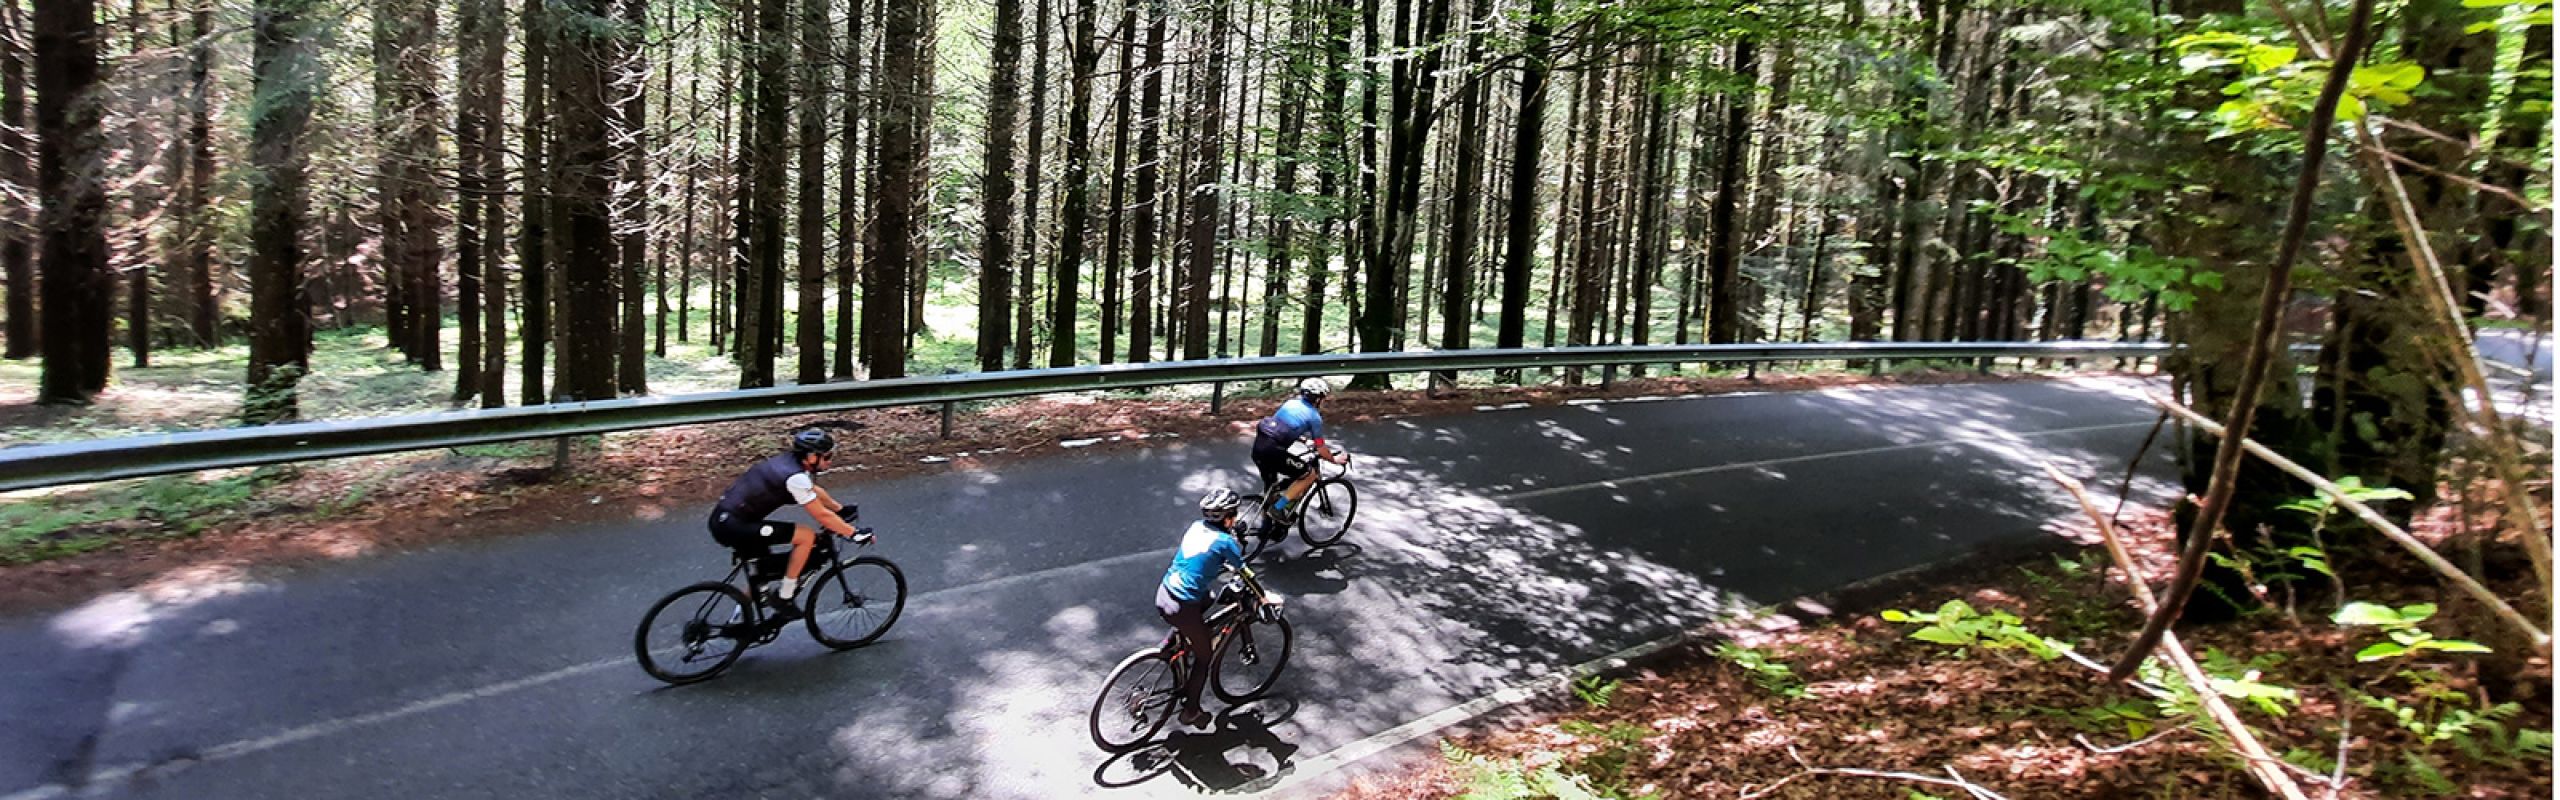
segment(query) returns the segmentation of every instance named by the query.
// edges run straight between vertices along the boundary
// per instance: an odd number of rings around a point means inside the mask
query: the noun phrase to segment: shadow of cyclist
[[[1177,731],[1166,739],[1111,758],[1095,770],[1094,782],[1105,788],[1123,788],[1169,774],[1186,787],[1205,792],[1254,792],[1272,786],[1295,769],[1294,757],[1301,747],[1278,737],[1271,728],[1293,717],[1299,706],[1289,699],[1262,699],[1220,711],[1211,730],[1200,732]]]
[[[1257,574],[1269,580],[1285,581],[1285,586],[1273,586],[1290,596],[1330,595],[1347,588],[1354,573],[1362,571],[1361,563],[1354,558],[1362,552],[1358,544],[1342,543],[1327,548],[1304,552],[1292,557],[1269,561],[1256,569]]]

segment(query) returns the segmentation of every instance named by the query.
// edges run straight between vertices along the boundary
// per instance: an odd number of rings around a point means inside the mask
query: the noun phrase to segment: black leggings
[[[1276,491],[1280,481],[1293,481],[1306,473],[1310,466],[1307,461],[1293,456],[1285,443],[1258,441],[1252,451],[1252,460],[1257,468],[1262,485],[1266,494]]]
[[[1159,582],[1155,603],[1160,616],[1175,628],[1187,642],[1186,675],[1182,689],[1186,710],[1199,710],[1201,706],[1201,692],[1206,683],[1209,654],[1206,649],[1212,644],[1205,621],[1205,612],[1210,604],[1207,600],[1184,602],[1171,595],[1168,588]]]

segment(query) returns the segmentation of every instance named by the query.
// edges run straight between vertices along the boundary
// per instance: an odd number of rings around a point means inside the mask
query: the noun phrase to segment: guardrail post
[[[1601,373],[1600,382],[1601,388],[1605,390],[1610,387],[1614,380],[1616,372],[1616,364],[1603,365]]]
[[[1214,416],[1222,413],[1224,389],[1225,382],[1213,382],[1213,391],[1208,414]]]
[[[1759,366],[1759,361],[1755,360],[1746,362],[1746,381],[1758,382],[1757,373]]]
[[[940,408],[940,438],[947,439],[951,437],[954,411],[954,402],[943,402]]]
[[[1995,358],[1986,358],[1976,359],[1977,375],[1988,376],[1992,374],[1993,368],[1993,362],[1997,359]]]

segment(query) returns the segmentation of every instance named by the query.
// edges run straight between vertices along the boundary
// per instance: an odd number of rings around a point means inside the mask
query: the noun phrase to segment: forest
[[[1348,350],[1841,340],[2173,339],[2201,346],[2244,337],[2248,287],[2262,280],[2285,187],[2304,159],[2297,133],[2329,64],[2318,46],[2346,23],[2343,4],[1946,0],[1781,3],[1438,0],[994,0],[990,3],[402,0],[114,3],[6,1],[0,75],[0,179],[7,188],[5,355],[41,361],[37,402],[80,405],[106,391],[117,365],[224,347],[247,422],[292,418],[318,342],[374,342],[450,389],[450,402],[489,407],[643,394],[671,342],[726,361],[739,388],[954,371]],[[2497,325],[2547,317],[2549,9],[2539,0],[2420,0],[2385,9],[2338,112],[2341,149],[2318,193],[2289,331],[2329,347],[2320,368],[2351,394],[2365,364],[2404,365],[2405,239],[2371,167],[2405,176],[2415,218],[2454,278],[2465,318]]]

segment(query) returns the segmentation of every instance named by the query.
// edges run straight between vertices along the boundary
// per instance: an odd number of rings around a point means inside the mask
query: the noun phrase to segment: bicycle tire
[[[1284,617],[1270,622],[1248,620],[1238,624],[1221,642],[1211,669],[1211,686],[1218,697],[1230,703],[1242,703],[1259,698],[1270,690],[1284,670],[1291,655],[1294,637],[1292,625]],[[1249,659],[1246,649],[1249,645],[1251,650]],[[1231,680],[1241,684],[1231,687]]]
[[[635,653],[642,669],[654,678],[675,686],[693,683],[715,677],[734,663],[754,642],[736,635],[737,626],[754,627],[758,614],[745,594],[729,583],[706,581],[681,588],[657,601],[644,616],[634,636]],[[660,615],[692,595],[703,594],[702,605],[688,612],[695,616],[678,627],[676,641],[652,646],[650,635]],[[721,654],[703,656],[698,648],[714,639],[726,640],[734,645]],[[720,600],[726,600],[734,610],[724,622],[707,620]],[[686,653],[681,660],[665,661],[654,651],[671,648]]]
[[[893,625],[902,613],[907,590],[902,571],[893,563],[883,558],[866,556],[831,564],[809,588],[804,599],[805,625],[813,639],[834,650],[849,650],[873,643]],[[851,621],[852,627],[830,632],[827,619]],[[876,613],[885,604],[885,614]],[[885,572],[885,577],[874,576],[879,572]]]
[[[1310,489],[1297,522],[1300,536],[1312,548],[1324,548],[1339,542],[1353,524],[1357,508],[1357,492],[1351,483],[1337,478],[1328,478]]]
[[[1112,671],[1089,713],[1089,732],[1095,744],[1106,752],[1119,753],[1134,749],[1152,738],[1172,717],[1180,704],[1181,683],[1175,665],[1161,648],[1152,648],[1131,654]]]

